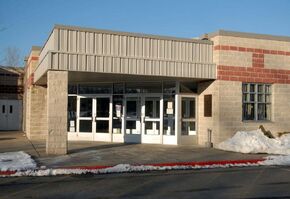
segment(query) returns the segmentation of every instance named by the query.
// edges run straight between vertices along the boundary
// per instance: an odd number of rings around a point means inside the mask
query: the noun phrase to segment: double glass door
[[[130,142],[141,142],[141,135],[145,136],[148,135],[160,135],[160,124],[161,120],[160,113],[161,113],[160,106],[161,96],[141,96],[125,96],[125,111],[126,109],[125,116],[125,141]]]
[[[78,131],[79,133],[96,134],[105,134],[103,135],[109,134],[112,125],[111,124],[111,112],[112,114],[111,108],[112,110],[111,103],[111,97],[109,96],[100,96],[96,97],[81,97],[77,100],[79,100],[79,108],[77,120],[78,124]],[[98,140],[97,135],[93,135],[94,139],[94,140]],[[109,141],[111,140],[109,139],[104,139]]]

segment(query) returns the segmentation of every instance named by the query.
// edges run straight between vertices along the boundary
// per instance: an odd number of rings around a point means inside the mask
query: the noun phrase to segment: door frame
[[[176,117],[177,115],[177,122],[176,129],[178,134],[177,139],[177,144],[180,145],[195,145],[197,144],[198,134],[198,95],[196,94],[179,94],[177,95],[178,105],[178,111]],[[195,120],[194,118],[195,126],[195,130],[196,134],[194,135],[181,135],[182,127],[182,98],[194,98],[195,100]]]
[[[112,142],[113,138],[112,137],[113,112],[113,108],[112,95],[108,95],[102,94],[103,95],[98,95],[94,97],[93,104],[93,120],[94,120],[92,124],[93,126],[92,130],[93,134],[93,141],[99,141]],[[109,98],[109,117],[97,117],[96,113],[97,109],[98,98]],[[101,132],[97,132],[96,129],[96,125],[97,121],[108,121],[109,123],[108,125],[109,129],[108,128],[109,132],[107,133]]]
[[[158,93],[152,94],[148,94],[144,93],[141,98],[141,126],[142,132],[141,130],[142,136],[142,143],[161,144],[162,144],[163,132],[163,94]],[[157,121],[159,120],[159,134],[149,134],[149,135],[145,133],[146,129],[145,128],[145,124],[146,120],[145,115],[145,104],[146,98],[151,98],[149,97],[155,98],[159,98],[159,119],[154,119],[152,120]],[[151,120],[152,119],[147,118],[147,119]]]
[[[162,144],[163,126],[163,94],[161,93],[135,93],[133,94],[125,94],[124,97],[124,115],[123,120],[124,120],[123,124],[124,124],[123,128],[124,141],[126,142],[147,143],[155,143]],[[145,115],[145,101],[146,97],[152,97],[159,98],[159,127],[159,135],[146,135],[145,132],[145,120],[146,122]],[[133,97],[140,98],[140,107],[136,107],[140,109],[140,119],[139,117],[140,123],[140,134],[126,134],[127,110],[126,112],[127,102],[127,98],[129,97]]]
[[[113,117],[112,110],[113,106],[112,97],[114,97],[110,94],[93,94],[95,95],[89,94],[86,94],[82,95],[75,96],[77,97],[77,101],[76,106],[77,106],[76,111],[76,132],[68,132],[68,136],[70,140],[75,140],[94,141],[103,141],[112,142],[112,115]],[[109,124],[109,132],[107,133],[100,133],[96,132],[96,114],[97,98],[108,98],[110,99],[109,112],[109,120],[108,118]],[[80,99],[83,98],[91,98],[92,100],[92,114],[91,119],[88,118],[90,117],[80,117]],[[90,132],[80,132],[79,129],[80,120],[90,120],[92,121],[92,131]]]
[[[141,143],[142,141],[142,123],[141,125],[142,119],[141,120],[142,114],[142,97],[140,93],[135,94],[135,93],[133,94],[125,94],[123,98],[124,102],[123,100],[124,111],[122,121],[123,119],[122,125],[123,123],[122,129],[122,133],[124,137],[124,142],[127,143]],[[133,119],[128,120],[129,121],[135,121],[136,123],[136,131],[139,133],[132,133],[128,134],[126,133],[127,129],[126,126],[127,124],[127,98],[139,98],[139,100],[140,108],[137,104],[136,110],[137,112],[139,108],[140,113],[140,115],[136,114],[138,115]],[[139,127],[137,123],[139,119]]]

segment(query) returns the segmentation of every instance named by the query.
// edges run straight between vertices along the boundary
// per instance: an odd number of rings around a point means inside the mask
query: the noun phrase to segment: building
[[[23,74],[24,72],[22,68],[18,67],[8,67],[0,66],[0,131],[15,130],[22,130],[22,112],[23,86]]]
[[[46,139],[47,154],[66,154],[68,140],[79,140],[167,144],[180,145],[186,144],[195,145],[204,145],[210,142],[216,144],[231,136],[238,130],[257,129],[261,124],[273,132],[289,131],[290,87],[290,37],[286,37],[224,31],[220,31],[206,35],[200,39],[189,39],[103,30],[56,25],[42,48],[33,47],[26,63],[25,85],[25,95],[26,101],[25,132],[30,139]]]

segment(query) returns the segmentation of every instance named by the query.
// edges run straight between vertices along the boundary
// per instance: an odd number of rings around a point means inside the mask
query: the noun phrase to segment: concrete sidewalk
[[[150,164],[163,163],[186,162],[193,162],[229,160],[258,159],[267,156],[264,154],[244,154],[221,151],[216,149],[191,146],[176,146],[164,145],[142,144],[131,144],[115,143],[70,141],[68,145],[68,154],[60,156],[47,156],[45,153],[45,141],[29,141],[23,132],[0,132],[0,152],[19,151],[24,151],[31,155],[37,162],[39,166],[43,165],[50,168],[77,166],[111,165],[115,165],[124,163],[129,164]]]

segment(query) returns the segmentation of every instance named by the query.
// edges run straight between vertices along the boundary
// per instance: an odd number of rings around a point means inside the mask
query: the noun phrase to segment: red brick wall
[[[39,58],[38,56],[32,56],[30,57],[29,57],[28,61],[26,67],[25,65],[26,81],[24,83],[27,88],[29,88],[32,84],[33,86],[34,78],[34,72],[33,74],[34,69],[33,66],[32,66],[35,61],[37,62]]]
[[[234,66],[220,65],[217,66],[217,79],[222,80],[237,81],[248,82],[273,83],[290,84],[290,70],[272,69],[268,69],[264,68],[264,58],[265,54],[279,55],[290,56],[290,52],[284,51],[270,50],[254,48],[249,48],[234,46],[220,45],[217,45],[213,47],[217,54],[219,50],[227,51],[252,52],[252,65],[245,67]]]

